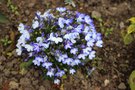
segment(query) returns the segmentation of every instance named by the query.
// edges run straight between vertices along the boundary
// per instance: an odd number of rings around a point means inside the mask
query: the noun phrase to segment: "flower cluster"
[[[21,23],[18,28],[18,29],[21,34],[20,39],[19,37],[17,45],[17,49],[16,51],[18,55],[22,55],[22,53],[26,53],[28,55],[28,59],[33,59],[33,64],[40,67],[44,68],[45,72],[48,77],[54,78],[54,83],[59,84],[60,82],[60,78],[64,75],[69,73],[70,74],[74,74],[76,71],[76,67],[83,65],[86,59],[92,60],[95,56],[96,51],[92,48],[95,47],[102,47],[103,42],[101,38],[101,34],[96,32],[95,25],[94,27],[93,21],[89,16],[82,13],[80,13],[76,11],[71,11],[67,9],[62,7],[59,7],[55,9],[50,9],[43,14],[42,15],[40,11],[36,12],[35,17],[33,21],[31,26],[28,26]]]

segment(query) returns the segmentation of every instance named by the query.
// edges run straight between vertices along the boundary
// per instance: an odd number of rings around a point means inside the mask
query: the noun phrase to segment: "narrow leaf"
[[[9,21],[5,15],[3,15],[0,11],[0,23],[9,23]]]

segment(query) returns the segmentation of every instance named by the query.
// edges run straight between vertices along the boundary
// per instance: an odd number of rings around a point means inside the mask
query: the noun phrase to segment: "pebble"
[[[37,85],[38,84],[38,80],[34,80],[32,83],[33,85]]]
[[[120,22],[119,27],[120,25],[120,29],[123,29],[125,26],[123,22]]]
[[[20,84],[23,86],[28,86],[32,83],[31,82],[29,78],[21,78],[20,80]]]
[[[28,15],[30,14],[29,10],[25,10],[25,14]]]
[[[31,8],[35,5],[35,3],[32,3],[28,4],[28,7]]]
[[[45,90],[45,87],[44,86],[40,86],[39,89],[40,90]]]
[[[97,11],[92,11],[92,17],[102,18],[101,17],[101,13],[100,13]]]
[[[4,71],[3,71],[5,75],[5,76],[9,76],[10,75],[10,71],[8,69],[4,69]]]
[[[0,65],[0,71],[3,71],[4,67],[5,66]]]
[[[14,81],[10,81],[9,86],[11,90],[14,89],[18,89],[19,85],[18,83]]]
[[[16,71],[11,71],[11,74],[16,75],[19,73]]]
[[[118,86],[119,89],[124,90],[126,89],[126,87],[125,83],[121,82]]]

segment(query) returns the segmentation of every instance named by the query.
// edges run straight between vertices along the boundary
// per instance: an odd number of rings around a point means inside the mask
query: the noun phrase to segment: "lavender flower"
[[[68,73],[73,74],[76,72],[75,67],[80,67],[85,64],[86,59],[90,59],[91,60],[95,58],[96,56],[96,52],[93,47],[102,47],[103,45],[102,37],[100,33],[97,33],[96,29],[94,25],[93,21],[90,16],[74,11],[67,10],[67,9],[63,7],[59,7],[55,9],[50,9],[42,14],[41,12],[37,11],[34,18],[31,26],[28,26],[21,23],[19,25],[18,30],[21,34],[17,42],[16,47],[17,47],[16,51],[18,55],[22,55],[24,52],[27,57],[25,58],[29,58],[32,59],[32,63],[36,66],[42,67],[44,70],[46,76],[48,76],[53,79],[55,84],[60,84],[60,82],[59,78]]]

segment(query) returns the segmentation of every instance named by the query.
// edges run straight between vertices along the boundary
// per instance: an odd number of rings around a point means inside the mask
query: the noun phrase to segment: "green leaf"
[[[129,78],[129,83],[131,90],[135,90],[135,69],[131,74]]]
[[[3,15],[0,11],[0,23],[9,23],[9,21],[5,15]]]
[[[135,24],[131,24],[127,29],[128,30],[128,34],[130,34],[134,32],[135,32]]]
[[[26,62],[21,63],[20,68],[28,68],[32,63],[33,59],[31,59]]]
[[[131,34],[126,34],[124,37],[124,42],[126,45],[129,44],[134,40]]]
[[[133,17],[128,20],[132,23],[135,23],[135,17]]]

